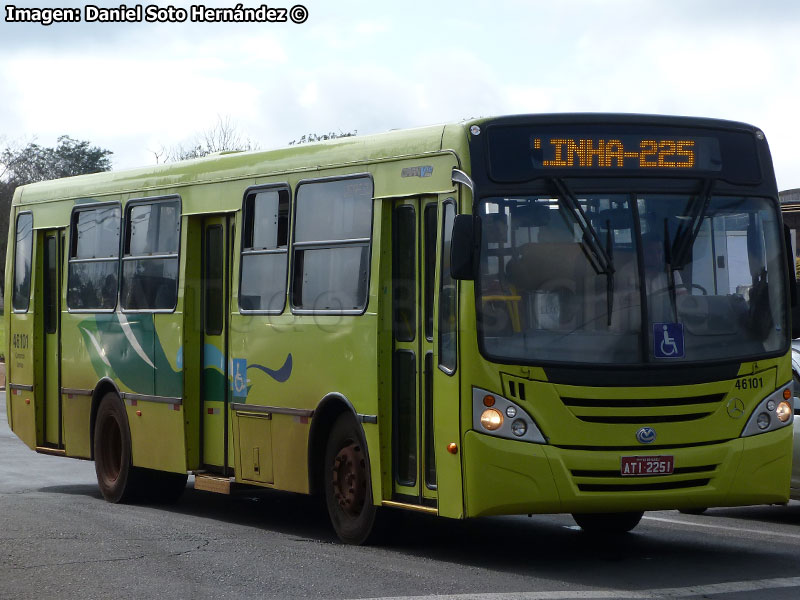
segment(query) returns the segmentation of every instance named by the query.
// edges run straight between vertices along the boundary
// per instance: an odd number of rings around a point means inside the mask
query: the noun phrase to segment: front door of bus
[[[228,390],[229,364],[227,353],[230,265],[230,245],[232,226],[230,216],[213,216],[203,219],[202,244],[202,325],[203,329],[201,391],[203,420],[202,427],[202,461],[205,466],[224,473],[229,465],[228,440]]]
[[[437,503],[436,474],[433,438],[433,310],[436,256],[437,206],[435,197],[425,197],[399,201],[394,204],[392,210],[392,312],[393,350],[392,362],[393,436],[393,472],[394,500],[402,502],[432,506]]]
[[[42,252],[37,252],[37,256],[41,256],[42,263],[37,268],[41,292],[41,296],[37,293],[36,298],[41,300],[41,307],[39,311],[43,318],[43,373],[44,395],[43,420],[44,446],[51,448],[63,448],[62,427],[62,412],[60,388],[60,287],[59,283],[62,279],[63,240],[64,236],[63,230],[48,230],[41,233],[40,240]]]

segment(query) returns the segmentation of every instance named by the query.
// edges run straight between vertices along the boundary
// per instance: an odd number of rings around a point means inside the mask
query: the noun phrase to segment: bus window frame
[[[176,312],[179,300],[181,267],[182,225],[183,214],[182,209],[182,197],[178,194],[131,199],[125,203],[125,207],[122,217],[123,218],[120,255],[120,268],[118,292],[119,296],[118,307],[122,313],[171,314]],[[126,308],[122,303],[122,293],[125,259],[130,260],[146,259],[173,258],[177,259],[178,266],[177,275],[175,282],[176,290],[174,307],[167,309],[157,309],[153,308],[137,309]],[[176,253],[161,253],[144,256],[137,255],[125,256],[125,249],[129,234],[129,217],[131,209],[140,205],[168,203],[177,201],[178,209],[178,245]]]
[[[372,269],[374,234],[375,198],[375,184],[373,174],[368,172],[350,174],[300,180],[295,187],[291,218],[290,261],[288,297],[289,306],[292,314],[303,315],[347,315],[360,316],[367,312],[370,300],[370,290],[372,279]],[[370,202],[370,234],[368,238],[357,238],[358,242],[367,244],[368,249],[367,266],[367,278],[365,286],[365,296],[363,306],[358,309],[335,310],[329,309],[309,309],[297,307],[294,303],[294,288],[296,261],[294,257],[296,246],[296,238],[295,234],[297,219],[296,220],[297,200],[301,186],[308,184],[326,183],[351,179],[368,179],[372,187]],[[355,246],[355,240],[336,240],[337,244],[333,246],[323,244],[327,240],[319,240],[319,244],[319,249],[341,246],[351,243]]]
[[[282,315],[286,310],[289,299],[291,280],[292,275],[291,270],[290,257],[292,249],[294,232],[293,228],[294,218],[294,195],[291,186],[286,182],[249,186],[243,194],[241,213],[242,217],[242,232],[240,236],[239,274],[237,302],[239,313],[245,315]],[[264,250],[245,250],[245,236],[247,217],[246,205],[248,198],[251,194],[256,195],[261,192],[273,190],[277,191],[286,190],[289,196],[289,221],[287,233],[287,242],[285,250],[276,249]],[[264,309],[243,309],[241,304],[242,292],[242,274],[245,255],[276,254],[286,253],[286,274],[284,284],[284,301],[279,311]]]
[[[59,289],[59,294],[66,291],[64,302],[68,313],[84,314],[107,313],[114,313],[120,305],[121,275],[121,259],[123,243],[124,212],[120,201],[101,201],[75,205],[71,211],[68,228],[67,250],[66,289]],[[75,215],[80,212],[105,207],[118,207],[120,211],[119,236],[118,254],[116,258],[117,266],[117,288],[115,304],[112,309],[70,308],[69,303],[70,265],[75,260],[72,256],[73,244],[73,234],[75,222]],[[105,262],[111,262],[110,258]]]
[[[25,314],[29,312],[31,307],[31,292],[33,288],[34,267],[33,262],[33,251],[35,240],[34,216],[32,210],[26,210],[17,213],[14,225],[15,238],[14,249],[14,264],[12,278],[11,301],[12,314]],[[14,306],[14,289],[16,282],[16,262],[18,245],[17,234],[19,218],[28,213],[31,217],[31,242],[29,262],[30,266],[29,287],[27,297],[27,303],[25,309],[19,309]]]

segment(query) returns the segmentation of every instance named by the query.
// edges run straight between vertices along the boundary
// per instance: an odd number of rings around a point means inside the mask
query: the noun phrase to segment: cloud
[[[362,134],[505,113],[591,111],[687,114],[750,121],[764,129],[771,143],[781,187],[800,187],[800,165],[796,164],[793,142],[800,134],[796,105],[800,91],[800,2],[774,2],[757,6],[743,0],[656,3],[621,0],[475,1],[466,12],[460,3],[411,0],[390,10],[350,0],[335,3],[307,0],[310,17],[306,24],[131,25],[87,24],[47,27],[0,24],[0,133],[11,139],[67,133],[113,149],[117,168],[153,162],[152,148],[177,144],[214,125],[218,115],[228,116],[263,148],[282,146],[304,134],[357,130]]]

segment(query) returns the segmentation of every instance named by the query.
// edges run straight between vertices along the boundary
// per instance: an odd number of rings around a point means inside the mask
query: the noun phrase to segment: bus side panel
[[[454,518],[465,517],[463,479],[462,470],[466,463],[461,436],[462,425],[460,415],[460,389],[462,372],[470,373],[462,359],[469,340],[475,337],[474,327],[463,327],[468,323],[475,323],[474,299],[471,282],[453,282],[442,286],[442,270],[449,269],[450,257],[449,245],[443,246],[445,202],[458,196],[452,193],[440,195],[440,204],[438,226],[436,300],[434,312],[434,333],[435,343],[433,371],[434,431],[439,515]],[[459,308],[455,317],[457,323],[450,323],[454,328],[457,324],[457,343],[460,349],[454,373],[447,373],[441,366],[443,358],[440,354],[440,338],[443,334],[440,312],[444,301],[440,296],[444,293],[457,292]],[[447,450],[450,443],[455,443],[458,448],[455,454]],[[464,392],[465,403],[469,403],[472,394]],[[445,289],[451,284],[456,288],[452,290]],[[470,195],[463,202],[471,201]]]
[[[34,315],[31,311],[25,314],[12,314],[10,335],[11,341],[10,355],[7,360],[7,401],[10,406],[10,423],[12,431],[30,448],[34,449],[40,436],[34,391],[19,388],[15,389],[12,385],[34,386],[34,350],[33,346],[34,334]]]
[[[200,467],[200,405],[201,393],[200,389],[201,373],[200,375],[202,328],[197,324],[202,323],[201,308],[201,261],[197,259],[201,254],[200,220],[184,217],[182,221],[182,236],[178,301],[183,307],[184,324],[182,328],[182,348],[177,349],[176,368],[182,372],[183,380],[183,406],[182,410],[185,426],[185,438],[187,462],[187,469],[194,470]]]
[[[127,414],[131,432],[133,466],[179,473],[187,472],[183,434],[183,411],[181,405],[150,402],[139,402],[133,406],[130,401],[126,401]]]
[[[92,400],[91,396],[82,395],[62,394],[64,441],[67,456],[82,458],[91,458],[92,454],[90,431],[90,424]]]
[[[182,338],[181,329],[182,313],[176,310],[173,314],[153,314],[152,363],[153,395],[159,398],[159,402],[139,401],[133,402],[125,400],[131,432],[132,458],[134,466],[182,473],[187,471],[185,438],[184,436],[183,378],[179,365]],[[134,388],[135,393],[148,393]],[[175,403],[167,400],[176,399]]]
[[[64,351],[61,356],[62,364],[62,389],[84,392],[62,394],[62,406],[64,426],[64,438],[66,454],[72,457],[91,458],[90,416],[91,410],[91,394],[100,378],[93,367],[93,362],[85,341],[89,333],[96,331],[91,326],[91,315],[74,313],[70,313],[64,310],[61,317],[61,341]],[[100,360],[100,365],[104,365]]]
[[[41,422],[41,411],[37,411],[35,376],[35,316],[33,311],[35,288],[31,285],[31,295],[28,313],[13,313],[13,307],[8,308],[12,312],[10,320],[10,354],[7,358],[7,397],[10,401],[11,428],[24,443],[32,449],[36,447],[38,439],[42,437]],[[32,263],[34,270],[37,263],[37,249],[34,243]],[[10,227],[13,231],[15,226],[12,219]],[[13,271],[13,261],[9,265]],[[23,386],[29,389],[14,386]]]

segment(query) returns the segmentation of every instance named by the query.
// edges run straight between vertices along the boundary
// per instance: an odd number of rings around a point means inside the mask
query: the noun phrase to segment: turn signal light
[[[487,407],[491,407],[495,405],[496,400],[494,396],[490,395],[486,395],[483,400],[484,405]]]
[[[452,454],[457,454],[458,450],[458,447],[456,443],[449,443],[447,447],[447,451]]]
[[[790,388],[787,388],[783,390],[783,397],[785,400],[789,400],[790,399],[792,394]]]

